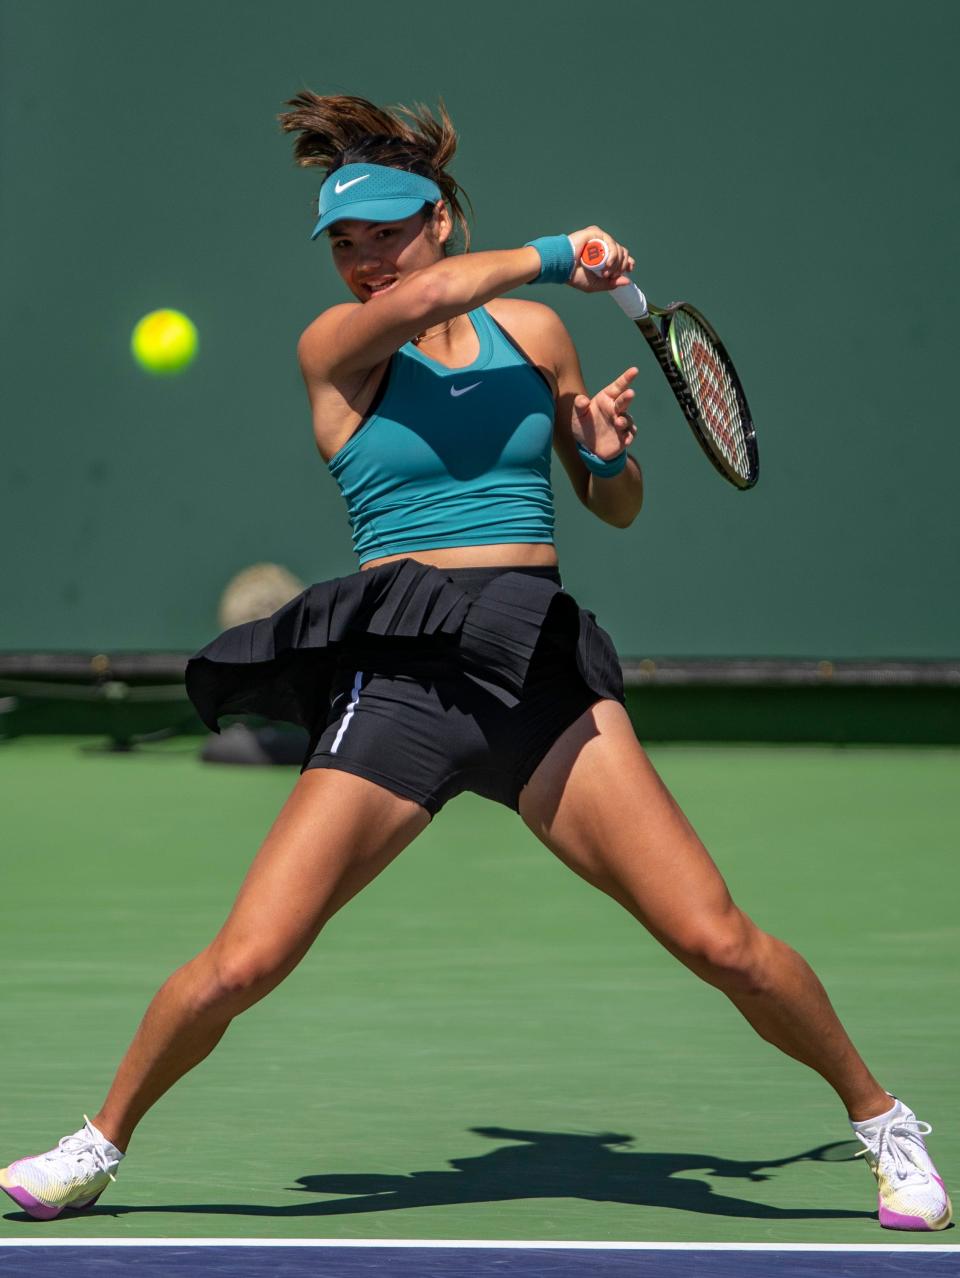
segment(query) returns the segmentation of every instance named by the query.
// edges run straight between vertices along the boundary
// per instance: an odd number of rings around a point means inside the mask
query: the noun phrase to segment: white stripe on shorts
[[[349,703],[329,753],[335,754],[338,750],[359,700],[363,673],[358,671],[356,674],[351,694],[352,699]]]

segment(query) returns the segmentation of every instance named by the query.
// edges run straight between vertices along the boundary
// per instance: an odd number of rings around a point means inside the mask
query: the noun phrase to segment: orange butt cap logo
[[[597,240],[591,240],[585,246],[581,256],[581,260],[586,267],[596,267],[602,265],[606,258],[606,252],[605,247],[601,241]]]

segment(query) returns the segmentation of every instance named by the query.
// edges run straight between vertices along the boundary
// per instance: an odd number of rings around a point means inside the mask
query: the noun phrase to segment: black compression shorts
[[[601,698],[585,682],[576,665],[574,635],[544,629],[519,698],[497,684],[465,671],[451,647],[422,638],[403,656],[374,646],[342,653],[334,675],[325,725],[303,769],[334,768],[361,776],[421,805],[432,815],[457,794],[469,790],[517,810],[520,792],[560,734]],[[505,569],[470,569],[442,570],[461,589],[474,596]],[[560,582],[555,568],[510,569]]]

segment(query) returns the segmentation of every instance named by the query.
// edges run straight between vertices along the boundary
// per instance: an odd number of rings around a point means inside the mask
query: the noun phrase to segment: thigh
[[[680,953],[695,945],[706,921],[729,917],[735,910],[720,872],[638,742],[624,707],[607,699],[596,704],[559,738],[531,777],[520,798],[520,812],[527,826],[570,868],[620,902],[669,948]]]
[[[253,862],[229,916],[214,944],[216,948],[255,954],[263,967],[293,969],[328,919],[388,865],[428,824],[430,816],[422,807],[363,778],[334,771],[313,771],[302,774]]]

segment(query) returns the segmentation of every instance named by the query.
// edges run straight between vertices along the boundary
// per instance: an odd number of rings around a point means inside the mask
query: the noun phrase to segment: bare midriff
[[[550,543],[508,543],[500,544],[454,547],[417,550],[370,560],[362,565],[361,571],[378,567],[397,560],[410,558],[437,568],[486,567],[515,567],[519,566],[540,567],[554,567],[558,562],[555,546]]]

